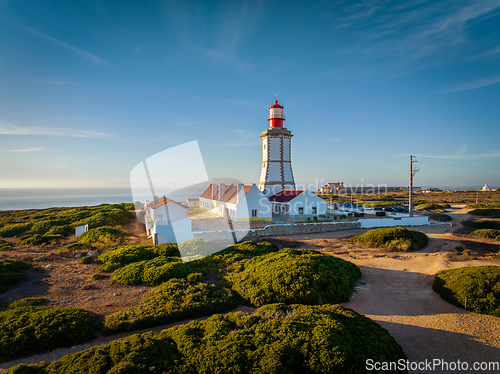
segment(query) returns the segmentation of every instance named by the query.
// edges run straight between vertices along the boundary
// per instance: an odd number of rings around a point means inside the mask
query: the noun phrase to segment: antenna
[[[417,157],[416,156],[410,155],[410,172],[409,201],[409,217],[413,217],[413,178],[415,174],[420,170],[418,169],[414,169],[413,167],[413,163],[417,162],[417,161],[413,159]]]

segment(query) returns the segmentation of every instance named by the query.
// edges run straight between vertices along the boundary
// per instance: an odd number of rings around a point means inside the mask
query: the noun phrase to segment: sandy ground
[[[452,226],[448,223],[412,228],[426,233],[430,238],[428,246],[421,251],[409,253],[398,253],[369,248],[348,242],[345,238],[368,230],[354,230],[304,235],[293,235],[286,238],[303,241],[303,247],[313,248],[343,258],[360,266],[363,275],[356,285],[351,300],[343,305],[369,317],[384,326],[404,349],[410,361],[416,362],[439,359],[449,362],[466,361],[471,369],[474,362],[500,362],[500,318],[471,313],[448,304],[432,291],[433,276],[440,270],[466,266],[500,265],[500,256],[491,254],[480,248],[499,244],[486,240],[477,241],[456,233],[461,227],[460,222],[468,217],[466,210],[456,208],[449,211],[453,217]],[[90,282],[88,276],[96,271],[95,265],[82,265],[74,258],[60,258],[47,263],[48,267],[37,273],[33,272],[28,281],[2,295],[0,301],[38,295],[48,298],[50,306],[77,306],[102,314],[108,314],[116,310],[140,303],[142,293],[147,287],[130,287],[113,284],[109,279]],[[0,364],[0,371],[18,363],[34,363],[42,360],[53,361],[68,353],[79,351],[97,344],[103,344],[126,335],[120,334],[107,337],[102,336],[94,341],[76,347],[59,349],[52,352]],[[472,256],[452,256],[457,247],[472,249]],[[137,231],[140,241],[145,239],[140,236],[141,227],[131,222],[128,231]],[[159,331],[170,325],[134,332]],[[455,373],[455,371],[438,369],[434,373]],[[429,371],[416,370],[411,373],[424,373]],[[251,313],[251,308],[242,309]],[[86,297],[97,297],[91,301]],[[121,296],[112,296],[118,292]]]

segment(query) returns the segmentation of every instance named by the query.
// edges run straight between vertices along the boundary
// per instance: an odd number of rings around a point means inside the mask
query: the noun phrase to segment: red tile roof
[[[304,192],[306,190],[283,190],[278,193],[269,197],[268,199],[272,202],[276,202],[285,203],[290,201]]]
[[[160,198],[158,202],[155,203],[155,202],[150,203],[149,206],[154,209],[157,209],[162,206],[168,203],[168,202],[172,202],[184,208],[186,208],[185,206],[168,198],[164,197]]]
[[[219,197],[219,185],[215,184],[214,193],[212,193],[212,183],[203,193],[199,198],[203,198],[213,200],[218,200],[222,202],[226,202],[232,204],[237,204],[237,189],[238,185],[231,184],[225,186],[225,192],[222,197]],[[253,185],[244,185],[244,193],[246,194]]]

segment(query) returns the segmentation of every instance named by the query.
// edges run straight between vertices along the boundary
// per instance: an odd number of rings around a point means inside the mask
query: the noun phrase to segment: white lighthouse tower
[[[262,132],[261,136],[262,140],[262,164],[258,187],[266,196],[274,195],[284,189],[295,189],[295,184],[291,164],[291,144],[292,132],[282,126],[285,119],[283,112],[283,106],[279,105],[276,99],[274,105],[269,107],[270,113],[268,117],[269,125],[269,129]]]

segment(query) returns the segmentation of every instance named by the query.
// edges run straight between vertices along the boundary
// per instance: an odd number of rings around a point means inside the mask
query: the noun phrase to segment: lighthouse
[[[269,124],[269,128],[260,135],[262,139],[262,164],[258,187],[263,192],[265,196],[271,196],[285,189],[295,189],[295,185],[291,163],[291,143],[292,133],[282,125],[285,120],[283,112],[284,107],[278,104],[276,99],[275,103],[269,107],[270,112],[268,118]]]

